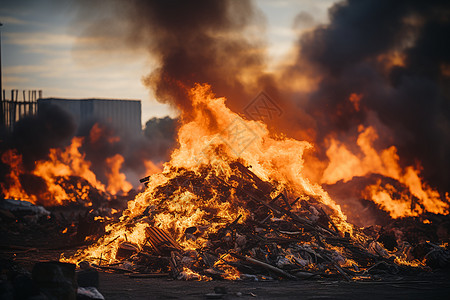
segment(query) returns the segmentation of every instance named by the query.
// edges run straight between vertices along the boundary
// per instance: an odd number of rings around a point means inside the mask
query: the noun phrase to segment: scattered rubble
[[[50,212],[42,206],[35,205],[27,201],[19,200],[7,199],[3,199],[0,203],[0,208],[3,212],[2,217],[5,211],[6,211],[12,214],[20,216],[28,216],[35,221],[40,218],[49,216]]]
[[[106,224],[117,220],[120,212],[112,209],[99,209],[95,210],[78,205],[45,208],[23,200],[0,199],[0,229],[1,233],[0,248],[4,249],[19,250],[25,251],[29,250],[48,249],[68,249],[77,247],[95,242],[98,237],[105,233],[104,229]]]
[[[96,299],[103,300],[104,298],[97,289],[98,287],[98,274],[96,270],[92,269],[75,272],[76,267],[74,264],[51,261],[47,262],[38,262],[33,267],[31,273],[26,270],[11,260],[2,259],[0,262],[0,299],[65,299],[69,300],[92,299]]]

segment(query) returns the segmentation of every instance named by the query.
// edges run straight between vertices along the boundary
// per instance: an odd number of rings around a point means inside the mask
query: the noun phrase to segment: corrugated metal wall
[[[125,100],[103,99],[69,99],[47,98],[42,99],[38,99],[38,107],[45,103],[53,104],[57,105],[73,115],[74,119],[79,125],[86,121],[99,120],[105,121],[109,123],[122,133],[127,134],[131,133],[140,134],[142,130],[141,119],[141,100]]]

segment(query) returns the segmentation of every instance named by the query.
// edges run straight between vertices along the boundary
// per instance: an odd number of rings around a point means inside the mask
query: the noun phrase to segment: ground
[[[345,280],[330,279],[289,281],[273,281],[261,282],[239,281],[182,281],[165,278],[131,278],[124,274],[100,272],[99,290],[106,299],[214,299],[214,288],[219,287],[225,288],[228,293],[224,296],[216,299],[346,299],[434,299],[448,299],[450,292],[450,272],[433,272],[410,276],[393,276],[389,277],[383,276],[377,281],[346,282]],[[31,269],[35,262],[54,260],[58,258],[62,250],[38,250],[34,249],[30,251],[7,249],[3,248],[0,252],[0,258],[12,259],[27,269]]]
[[[220,299],[366,299],[448,299],[450,292],[450,283],[448,276],[435,274],[412,278],[398,278],[392,281],[358,282],[332,281],[284,281],[262,282],[235,282],[225,281],[195,282],[178,281],[159,278],[139,279],[129,278],[125,275],[101,273],[99,291],[108,299],[208,299],[207,294],[214,293],[214,287],[226,287],[228,294]]]

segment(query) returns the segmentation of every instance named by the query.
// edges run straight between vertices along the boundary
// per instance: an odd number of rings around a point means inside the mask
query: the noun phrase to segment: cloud
[[[29,83],[31,81],[30,78],[18,76],[9,76],[2,79],[4,80],[3,84],[9,86],[15,86]]]
[[[4,16],[0,16],[0,22],[5,25],[7,24],[18,25],[27,25],[31,23],[27,21],[14,17],[10,16],[8,16],[2,15]]]
[[[11,73],[16,75],[20,74],[41,73],[51,70],[51,66],[43,65],[39,64],[41,65],[18,65],[14,66],[4,67],[4,72],[8,77]]]
[[[85,46],[90,46],[94,45],[99,42],[102,42],[99,37],[95,38],[85,37],[80,39],[78,36],[72,34],[64,33],[37,32],[8,32],[3,35],[7,38],[5,42],[9,44],[25,46],[30,47],[40,46],[55,47],[70,47],[77,42],[78,42]]]

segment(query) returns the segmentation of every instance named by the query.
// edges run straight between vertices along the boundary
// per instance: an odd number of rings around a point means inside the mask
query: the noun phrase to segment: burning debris
[[[439,266],[448,267],[448,249],[426,242],[421,255],[408,255],[417,249],[407,243],[383,246],[386,240],[377,236],[381,233],[374,229],[365,233],[347,222],[340,208],[319,185],[312,184],[302,174],[302,152],[311,146],[305,142],[270,136],[263,123],[243,119],[225,107],[224,98],[214,98],[207,85],[198,85],[190,91],[194,108],[193,120],[183,124],[179,131],[179,148],[174,151],[163,172],[145,178],[146,190],[129,203],[119,222],[107,226],[105,235],[94,245],[65,260],[75,262],[88,261],[96,267],[146,276],[170,275],[183,280],[236,279],[266,280],[271,279],[296,279],[338,276],[347,280],[372,278],[377,274],[394,274],[427,268],[425,256],[436,255]]]
[[[449,232],[448,158],[444,154],[448,152],[448,110],[445,104],[448,97],[448,43],[439,48],[448,27],[448,5],[439,0],[424,4],[419,1],[400,1],[394,5],[385,1],[349,1],[334,5],[330,12],[330,24],[311,29],[299,39],[298,56],[293,65],[281,69],[280,74],[267,74],[261,43],[252,30],[258,19],[250,1],[234,2],[199,1],[196,5],[180,1],[167,3],[135,0],[123,5],[113,5],[110,9],[133,22],[116,23],[117,17],[111,18],[113,26],[88,26],[93,36],[104,30],[113,32],[114,37],[129,32],[127,40],[132,47],[144,44],[161,63],[144,80],[159,100],[181,110],[178,145],[160,173],[154,164],[148,164],[154,174],[143,179],[145,190],[129,202],[120,219],[105,226],[104,233],[95,244],[63,256],[62,260],[126,273],[134,277],[173,277],[181,280],[240,279],[261,280],[280,279],[341,278],[347,280],[374,279],[383,274],[403,274],[434,269],[448,269],[450,260],[448,248]],[[35,195],[34,203],[44,199],[60,204],[68,200],[81,199],[84,204],[95,206],[93,194],[126,192],[130,186],[120,172],[122,164],[130,160],[114,151],[104,151],[104,144],[116,144],[116,139],[100,134],[101,129],[94,125],[85,137],[98,144],[88,148],[103,160],[93,168],[108,166],[114,176],[100,181],[100,172],[89,173],[91,166],[73,161],[72,157],[84,158],[78,151],[80,142],[76,137],[65,151],[47,151],[63,165],[45,168],[38,158],[32,170],[22,171],[20,153],[6,152],[1,159],[12,167],[2,188],[8,194]],[[372,208],[383,212],[388,220],[384,227],[372,226],[360,229],[349,223],[344,211],[366,217],[358,210],[364,201],[370,202]],[[341,184],[357,184],[362,181],[355,207],[350,207],[346,192],[339,200],[326,192]],[[79,221],[76,235],[83,241],[96,238],[104,230],[95,230],[95,217],[89,215]],[[225,98],[215,98],[208,86],[196,82],[210,82],[219,93],[230,97],[234,111],[244,111],[251,120],[247,120],[225,107]],[[276,95],[279,105],[272,103],[268,94],[262,93],[242,110],[237,110],[256,86]],[[315,142],[320,150],[308,158],[304,154],[313,144],[293,138]],[[163,137],[161,147],[170,147],[166,136],[148,130],[147,135]],[[101,3],[88,0],[89,11],[96,11]],[[72,188],[82,180],[82,195]],[[44,170],[66,170],[64,162],[72,174]],[[174,124],[167,124],[165,132],[172,131]],[[133,165],[143,167],[142,160],[135,160]],[[80,10],[80,15],[98,17]],[[100,23],[110,25],[102,16]],[[173,9],[174,3],[185,9]],[[65,161],[64,152],[72,153]],[[259,114],[263,106],[267,115]],[[20,187],[13,194],[11,187]]]
[[[222,222],[215,207],[203,207],[201,202],[196,208],[208,212],[202,217],[211,224],[192,226],[177,234],[182,238],[178,244],[169,233],[157,226],[153,216],[169,210],[172,203],[159,203],[158,208],[148,206],[141,215],[133,218],[124,218],[125,227],[132,227],[139,223],[146,224],[144,243],[136,244],[119,240],[117,250],[111,261],[115,261],[112,265],[103,261],[101,257],[91,261],[99,268],[115,270],[133,274],[168,275],[185,280],[238,279],[266,280],[271,279],[302,279],[340,276],[346,280],[371,278],[375,275],[414,271],[414,267],[434,267],[445,268],[449,266],[450,252],[432,243],[426,243],[406,249],[397,245],[388,251],[385,247],[387,234],[382,233],[378,240],[352,227],[352,235],[348,232],[341,232],[326,212],[327,207],[311,197],[305,196],[294,199],[282,193],[272,199],[270,195],[275,189],[273,185],[260,179],[240,162],[232,162],[230,166],[233,175],[225,183],[223,174],[216,175],[212,170],[202,169],[199,174],[185,170],[177,170],[178,175],[157,188],[154,193],[168,200],[180,187],[180,180],[184,184],[181,188],[194,195],[200,201],[214,194],[218,202],[225,203],[233,194],[234,204],[248,213],[245,222],[241,214],[232,222],[218,227],[208,234],[210,227]],[[201,248],[191,249],[182,248],[180,244],[191,245],[199,241],[203,244]],[[409,264],[405,259],[409,253]],[[119,237],[109,243],[115,243]]]

